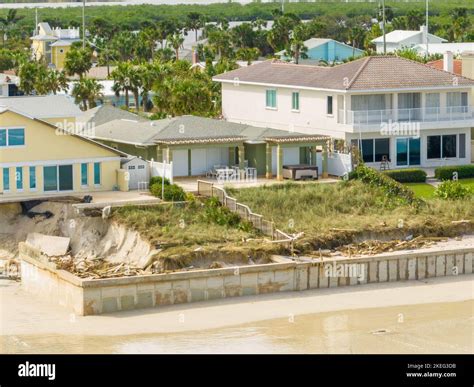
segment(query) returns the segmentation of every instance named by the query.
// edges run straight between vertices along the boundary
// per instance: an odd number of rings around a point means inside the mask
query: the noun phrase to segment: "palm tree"
[[[19,88],[27,95],[32,95],[35,90],[36,79],[39,68],[37,62],[32,61],[30,62],[26,62],[20,65],[18,75],[20,79],[20,83]]]
[[[64,67],[65,70],[68,75],[72,76],[76,74],[81,78],[89,71],[92,66],[92,50],[88,47],[83,48],[73,46],[67,53],[65,58]]]
[[[196,12],[190,12],[187,16],[187,18],[185,22],[186,27],[191,30],[195,31],[195,41],[199,40],[198,39],[198,31],[203,25],[203,18],[201,14]]]
[[[93,108],[97,105],[97,100],[103,100],[103,95],[102,91],[103,86],[93,79],[82,78],[77,82],[75,83],[72,92],[72,96],[74,97],[77,104],[82,104],[81,108],[85,111],[85,110]]]
[[[170,45],[175,51],[175,57],[176,61],[179,60],[179,50],[184,42],[184,38],[178,33],[176,33],[172,35],[167,37],[167,42],[169,47]]]
[[[65,76],[64,72],[53,69],[49,69],[46,76],[45,82],[48,93],[53,93],[55,96],[58,92],[63,91],[67,92],[69,87],[68,86],[66,75]]]
[[[258,48],[254,47],[255,48],[241,48],[237,50],[236,55],[237,59],[247,61],[247,65],[251,65],[252,60],[257,60],[260,55],[260,51]]]
[[[114,81],[113,90],[118,98],[123,91],[125,94],[125,104],[128,110],[129,106],[129,92],[131,91],[130,82],[130,76],[131,66],[129,62],[119,62],[117,68],[111,73],[111,77],[112,77]]]
[[[0,17],[0,22],[2,33],[2,42],[4,47],[5,45],[5,36],[9,37],[8,36],[10,31],[11,32],[12,31],[18,21],[22,20],[25,16],[18,16],[17,13],[17,9],[9,9],[7,14],[6,17]]]

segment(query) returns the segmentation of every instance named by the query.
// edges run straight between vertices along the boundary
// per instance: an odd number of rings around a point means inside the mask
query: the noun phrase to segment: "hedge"
[[[162,184],[162,177],[158,176],[153,176],[155,177],[151,177],[149,184],[150,187],[155,184]],[[170,185],[170,180],[167,178],[164,179],[164,184],[166,185]]]
[[[164,200],[169,201],[186,201],[186,194],[183,189],[179,186],[175,184],[165,184],[164,189]],[[150,191],[155,197],[161,198],[162,192],[162,183],[155,183],[150,186]]]
[[[435,177],[440,180],[453,180],[453,173],[457,171],[459,179],[468,178],[474,178],[474,165],[470,164],[471,165],[452,166],[448,166],[440,167],[435,169]]]
[[[401,169],[399,170],[394,170],[384,171],[383,173],[395,180],[401,183],[422,183],[426,181],[427,176],[426,172],[420,169]]]

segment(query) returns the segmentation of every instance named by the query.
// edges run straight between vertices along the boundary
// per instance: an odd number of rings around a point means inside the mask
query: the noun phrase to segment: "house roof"
[[[216,76],[212,79],[219,82],[270,85],[315,89],[361,91],[373,90],[426,88],[445,87],[454,87],[452,78],[453,74],[433,68],[421,63],[394,56],[370,56],[331,67],[292,64],[276,60],[270,60],[244,68],[234,70]],[[474,86],[474,81],[464,77],[458,77],[457,87]]]
[[[142,122],[126,120],[116,120],[96,127],[93,138],[100,140],[105,140],[140,145],[167,144],[171,145],[182,144],[226,143],[242,141],[257,141],[262,142],[269,138],[280,142],[289,141],[287,142],[316,140],[316,136],[295,132],[257,127],[220,120],[188,115],[154,121]],[[317,136],[317,139],[327,139],[327,136]]]
[[[81,115],[81,111],[72,98],[66,95],[47,95],[45,96],[24,96],[0,98],[0,106],[11,108],[15,110],[36,118],[71,117],[76,117]]]
[[[386,43],[398,43],[402,42],[424,32],[420,30],[395,30],[386,34],[385,37]],[[439,37],[435,35],[428,33],[429,36],[438,40],[441,42],[447,42],[447,40]],[[372,40],[373,43],[383,43],[383,35]]]
[[[81,40],[79,39],[69,39],[67,40],[61,39],[51,44],[51,47],[57,47],[69,46],[73,44],[74,42],[78,42]]]
[[[10,112],[26,117],[31,120],[39,122],[49,127],[54,130],[58,130],[58,127],[48,122],[23,112],[10,107],[0,106],[0,114],[3,114],[7,112]],[[87,142],[108,150],[116,154],[121,156],[128,157],[129,155],[121,151],[101,143],[96,141],[93,139],[86,137],[73,133],[69,133],[70,136],[74,137]]]
[[[80,123],[97,126],[116,120],[122,120],[120,119],[142,122],[150,122],[149,120],[136,114],[130,112],[123,109],[118,108],[111,105],[101,105],[94,108],[88,110],[82,113],[76,120],[79,124]]]
[[[336,42],[338,44],[346,46],[351,48],[352,50],[352,47],[342,42],[337,41],[332,39],[324,38],[311,38],[305,41],[304,40],[304,45],[309,49],[311,49],[320,46],[329,42],[332,41]],[[286,51],[287,50],[282,50],[276,53],[275,54],[275,55],[280,56],[284,55]],[[363,50],[357,48],[353,49],[358,52],[363,52]]]
[[[453,62],[453,73],[457,75],[462,75],[462,60],[458,59],[454,59]],[[443,70],[444,64],[443,58],[438,60],[432,61],[427,63],[428,66],[435,68],[439,70]]]

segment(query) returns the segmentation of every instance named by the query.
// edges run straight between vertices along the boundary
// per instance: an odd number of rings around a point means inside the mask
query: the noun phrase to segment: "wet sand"
[[[0,279],[0,336],[28,335],[52,335],[117,336],[145,334],[172,333],[210,329],[216,329],[267,320],[295,318],[304,315],[362,309],[394,307],[400,305],[409,305],[458,302],[472,300],[474,296],[474,275],[464,275],[457,277],[434,278],[423,281],[409,281],[299,292],[291,292],[170,306],[152,309],[130,311],[98,316],[76,316],[63,308],[25,293],[17,282]]]
[[[234,326],[225,328],[181,333],[117,336],[109,336],[55,335],[57,334],[0,336],[0,348],[6,353],[130,353],[134,354],[165,353],[202,353],[206,354],[245,353],[325,353],[330,354],[343,353],[450,353],[469,354],[474,352],[472,311],[474,306],[472,300],[453,303],[442,303],[353,310],[296,316]]]

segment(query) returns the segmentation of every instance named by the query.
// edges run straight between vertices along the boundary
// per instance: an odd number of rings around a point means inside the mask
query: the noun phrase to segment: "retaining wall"
[[[22,284],[25,290],[68,308],[78,315],[90,315],[127,310],[234,297],[280,292],[356,285],[370,283],[412,280],[473,273],[474,249],[460,249],[403,253],[357,258],[336,258],[318,259],[311,262],[299,262],[277,263],[226,268],[120,278],[87,280],[79,278],[66,271],[56,269],[39,251],[25,243],[20,243],[20,254],[22,269]]]

